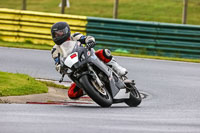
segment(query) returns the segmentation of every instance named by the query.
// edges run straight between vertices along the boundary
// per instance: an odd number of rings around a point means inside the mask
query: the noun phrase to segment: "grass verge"
[[[45,84],[40,82],[29,76],[24,74],[16,74],[5,72],[0,72],[0,96],[11,96],[24,95],[33,94],[46,93],[48,92],[48,88],[47,87]]]

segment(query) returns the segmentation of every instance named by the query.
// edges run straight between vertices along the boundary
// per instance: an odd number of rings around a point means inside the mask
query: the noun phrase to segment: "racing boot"
[[[110,66],[111,66],[114,71],[120,76],[123,76],[127,74],[128,72],[125,68],[119,65],[113,57],[108,63],[105,63]]]
[[[77,84],[74,83],[73,82],[68,90],[68,97],[71,99],[77,99],[86,94],[82,89],[75,85]]]

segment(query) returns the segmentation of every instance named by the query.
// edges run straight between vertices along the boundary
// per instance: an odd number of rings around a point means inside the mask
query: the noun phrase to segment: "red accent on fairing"
[[[68,91],[68,94],[69,98],[74,99],[78,98],[82,96],[83,96],[83,90],[77,87],[75,83],[72,83]]]
[[[103,49],[96,51],[95,53],[97,57],[105,63],[107,63],[111,61],[111,59],[106,58],[103,54]]]
[[[69,57],[71,57],[71,59],[72,59],[78,55],[75,53]]]

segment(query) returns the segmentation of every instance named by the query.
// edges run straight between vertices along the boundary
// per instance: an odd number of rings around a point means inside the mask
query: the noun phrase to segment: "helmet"
[[[69,38],[71,34],[69,25],[65,22],[58,22],[54,24],[51,28],[51,33],[53,41],[58,45],[60,45],[64,42]]]

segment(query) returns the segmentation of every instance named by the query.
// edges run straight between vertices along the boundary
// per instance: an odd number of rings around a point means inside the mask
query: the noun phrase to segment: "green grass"
[[[48,92],[48,89],[46,85],[45,84],[35,80],[35,79],[27,75],[21,74],[16,74],[4,72],[0,72],[0,96],[9,96],[24,95],[33,94],[44,93]]]
[[[182,14],[183,0],[119,0],[119,15],[118,15],[120,19],[140,20],[149,21],[168,22],[171,23],[181,23],[182,18]],[[91,16],[99,17],[112,18],[112,16],[113,4],[114,0],[103,0],[105,1],[99,0],[70,0],[70,8],[66,8],[65,12],[68,14],[78,15]],[[27,10],[39,11],[46,12],[60,13],[60,7],[58,7],[59,4],[61,0],[27,0]],[[193,24],[200,25],[200,0],[189,0],[188,9],[188,24]],[[5,1],[1,0],[0,3],[0,8],[4,8],[21,9],[21,6],[22,0],[18,0],[14,2],[12,1],[14,0],[7,0]]]

